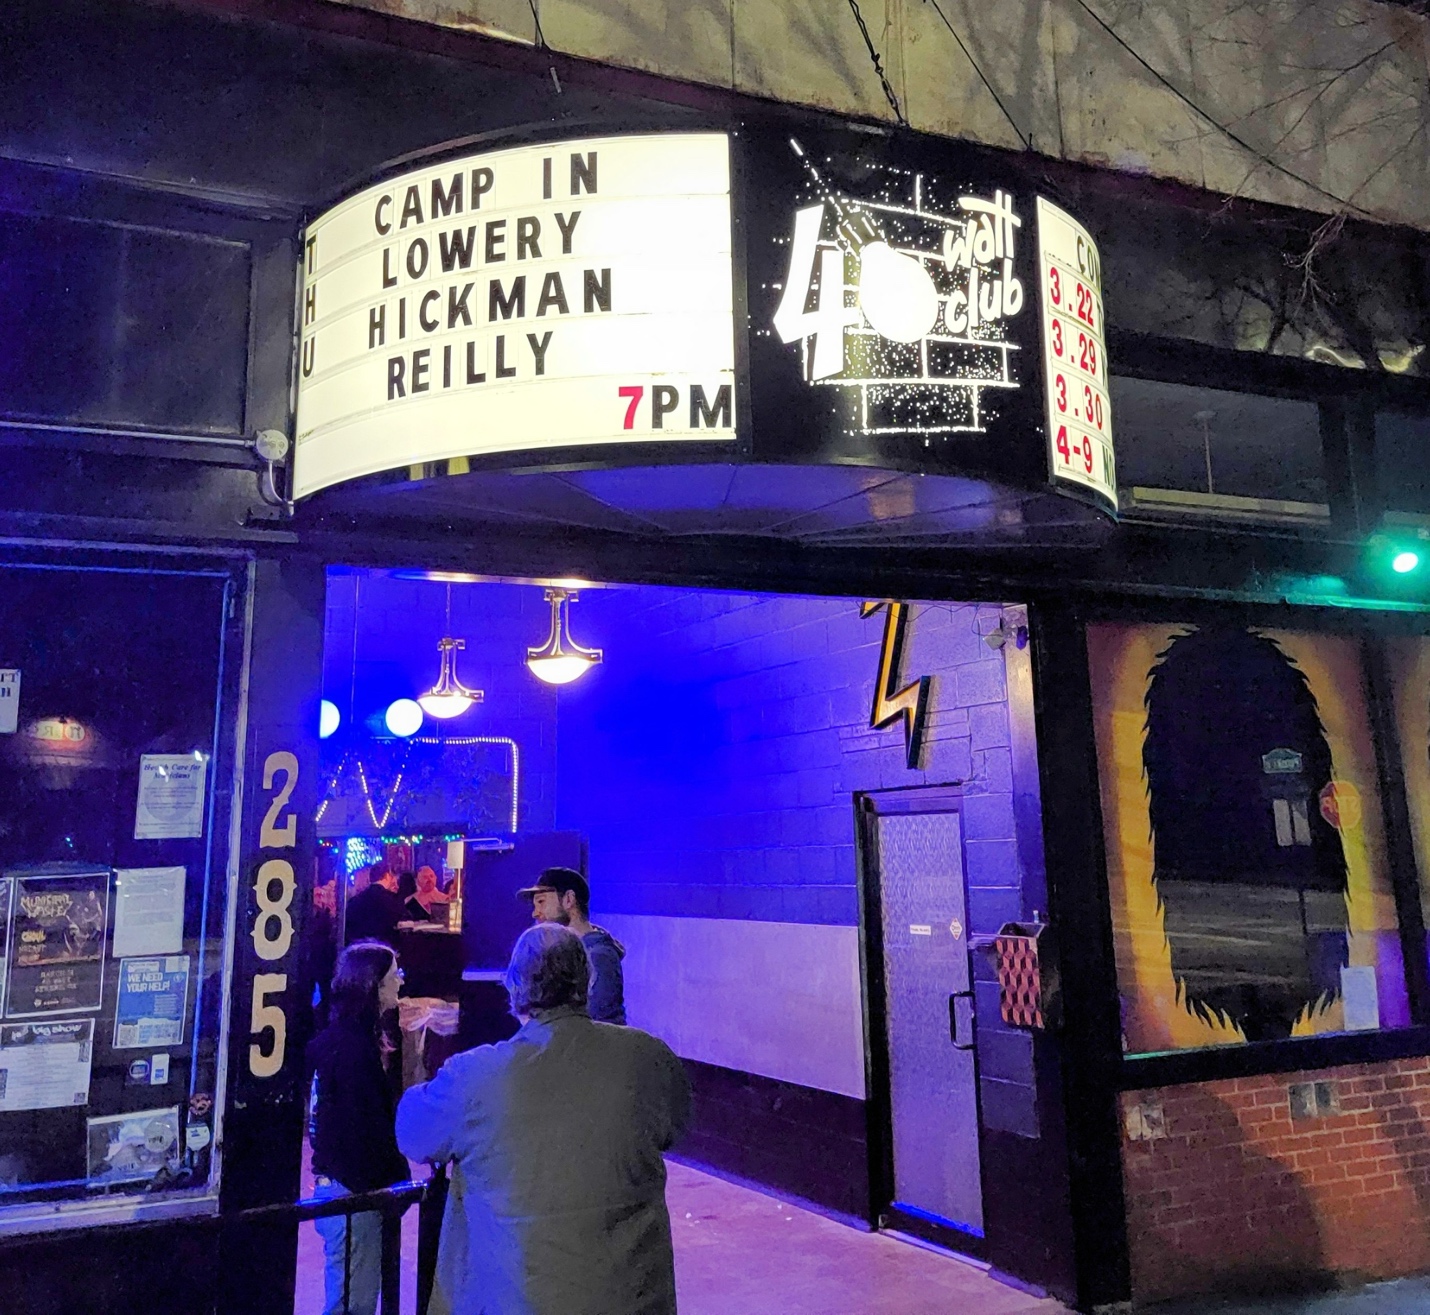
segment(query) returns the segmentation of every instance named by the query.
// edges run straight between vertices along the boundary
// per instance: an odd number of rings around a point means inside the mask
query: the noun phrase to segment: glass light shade
[[[413,735],[420,729],[423,719],[423,710],[416,701],[409,699],[398,699],[387,708],[384,719],[387,729],[396,737],[407,738]]]
[[[564,685],[574,681],[587,672],[594,663],[591,658],[572,654],[564,654],[559,656],[539,657],[528,657],[527,664],[532,673],[546,683],[554,685]]]
[[[545,683],[559,685],[570,684],[603,660],[602,650],[584,648],[571,638],[569,627],[569,604],[576,600],[576,593],[564,588],[552,588],[545,591],[545,598],[552,605],[551,629],[545,644],[527,650],[526,662],[531,672]]]
[[[332,736],[339,727],[341,720],[340,712],[336,705],[327,699],[323,699],[320,704],[319,733],[320,739],[326,739]]]
[[[465,641],[444,636],[438,644],[441,661],[438,682],[426,693],[419,696],[418,702],[426,713],[440,720],[453,718],[465,713],[473,704],[484,700],[484,692],[465,687],[457,677],[455,667],[455,652],[465,648]]]
[[[1397,553],[1392,560],[1392,568],[1396,573],[1403,574],[1409,573],[1417,568],[1420,562],[1419,554],[1410,550],[1406,550]]]
[[[467,711],[474,703],[473,698],[460,694],[438,694],[430,692],[419,697],[418,702],[424,712],[438,719],[444,720],[458,716]]]

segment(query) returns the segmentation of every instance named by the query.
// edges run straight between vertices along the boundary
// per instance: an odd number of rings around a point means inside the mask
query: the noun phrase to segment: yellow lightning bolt
[[[903,718],[907,767],[917,769],[920,765],[923,736],[932,677],[926,675],[897,690],[908,616],[906,603],[892,600],[870,600],[861,603],[861,617],[868,617],[885,608],[887,612],[870,722],[872,729],[883,729],[899,718]]]

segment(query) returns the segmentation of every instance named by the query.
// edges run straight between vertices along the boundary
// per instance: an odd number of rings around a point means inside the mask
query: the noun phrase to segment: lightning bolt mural
[[[916,770],[921,766],[923,741],[932,677],[926,674],[898,690],[908,615],[906,603],[892,600],[873,600],[861,603],[861,617],[868,617],[883,609],[887,609],[877,680],[874,693],[870,724],[872,729],[882,729],[903,718],[907,767]]]

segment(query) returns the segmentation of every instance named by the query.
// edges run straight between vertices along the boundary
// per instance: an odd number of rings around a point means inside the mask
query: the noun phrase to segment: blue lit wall
[[[586,590],[571,611],[575,637],[605,651],[605,661],[573,685],[554,689],[537,681],[524,666],[525,648],[544,639],[550,613],[539,586],[454,584],[451,633],[469,640],[459,664],[464,681],[487,691],[485,705],[448,724],[453,733],[511,735],[522,748],[521,831],[573,830],[587,837],[594,917],[627,943],[626,975],[631,1021],[661,1034],[685,1058],[859,1099],[866,1094],[853,797],[857,791],[962,781],[970,932],[984,935],[1032,913],[1042,896],[1021,886],[1023,870],[1015,836],[1004,653],[983,642],[1002,614],[992,605],[912,604],[902,678],[934,677],[924,766],[908,769],[901,726],[868,728],[885,615],[860,618],[858,600],[749,595],[641,587]],[[365,727],[396,697],[413,697],[432,684],[444,622],[445,586],[380,574],[335,573],[330,581],[325,693],[359,729],[354,743],[374,745]],[[1032,1119],[1031,1054],[1025,1036],[1010,1034],[983,1055],[986,1111],[1006,1092],[1004,1126],[1021,1127]],[[996,1028],[996,988],[979,1009]]]
[[[998,624],[998,608],[916,603],[911,610],[903,677],[935,676],[923,771],[907,769],[901,728],[868,729],[885,614],[860,618],[858,601],[647,589],[590,593],[580,601],[573,623],[586,640],[606,645],[605,665],[561,694],[556,822],[589,836],[592,880],[604,910],[624,913],[843,925],[858,924],[852,795],[861,789],[965,781],[972,912],[981,924],[1021,917],[1011,795],[1011,772],[1003,655],[981,639]]]
[[[324,745],[324,761],[330,773],[348,746],[368,761],[389,761],[395,750],[380,729],[383,711],[397,698],[415,698],[434,684],[440,664],[437,645],[446,625],[446,584],[381,572],[333,570],[329,571],[324,664],[324,696],[338,707],[344,721],[337,734]],[[450,735],[506,735],[519,742],[521,757],[519,830],[550,831],[555,820],[556,693],[533,677],[524,665],[525,649],[545,639],[550,613],[538,587],[457,582],[451,586],[451,634],[468,644],[456,657],[462,683],[485,691],[485,701],[444,725]],[[502,749],[473,750],[461,760],[506,776],[508,759]],[[454,812],[434,799],[423,803],[428,816]],[[365,826],[358,804],[350,813],[359,826]],[[429,717],[421,734],[432,734],[435,725]],[[447,782],[449,794],[461,783]]]

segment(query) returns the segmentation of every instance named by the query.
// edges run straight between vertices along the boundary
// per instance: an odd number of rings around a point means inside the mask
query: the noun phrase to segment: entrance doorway
[[[969,945],[961,798],[956,787],[924,787],[856,795],[862,862],[862,929],[871,1058],[872,1188],[874,1212],[880,1226],[912,1233],[953,1249],[982,1254],[984,1231],[973,977]]]

